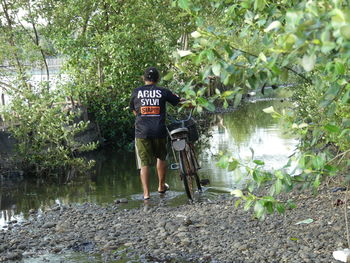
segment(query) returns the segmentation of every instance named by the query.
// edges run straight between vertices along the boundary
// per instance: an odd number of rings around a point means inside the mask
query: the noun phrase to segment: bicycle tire
[[[202,189],[199,176],[197,172],[198,168],[199,170],[199,165],[197,160],[196,157],[193,147],[193,145],[188,145],[189,147],[189,152],[188,150],[189,155],[188,157],[190,161],[192,164],[192,174],[195,180],[197,187],[198,191],[201,192],[202,192]]]
[[[193,201],[194,199],[194,190],[192,177],[188,159],[186,155],[186,151],[184,150],[182,150],[178,152],[179,161],[180,165],[180,170],[181,178],[183,182],[186,194],[189,200]]]

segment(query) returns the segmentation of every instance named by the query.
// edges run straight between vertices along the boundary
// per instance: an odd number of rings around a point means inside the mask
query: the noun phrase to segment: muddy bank
[[[127,257],[130,262],[252,262],[296,262],[337,262],[332,257],[333,250],[347,247],[344,213],[344,205],[338,200],[345,200],[344,192],[333,192],[329,190],[324,192],[315,198],[299,195],[298,208],[287,211],[285,215],[268,216],[265,221],[258,221],[252,217],[251,213],[234,207],[235,200],[229,196],[223,196],[223,200],[184,205],[177,207],[167,207],[165,200],[157,199],[145,204],[140,200],[140,208],[128,210],[123,209],[120,202],[103,207],[93,204],[85,204],[65,206],[55,206],[41,213],[32,210],[28,220],[20,224],[16,221],[10,222],[6,229],[0,230],[0,262],[15,262],[23,258],[36,257],[41,254],[49,253],[64,254],[70,251],[78,251],[91,254],[100,253],[105,263]],[[310,217],[314,221],[307,224],[295,224]]]

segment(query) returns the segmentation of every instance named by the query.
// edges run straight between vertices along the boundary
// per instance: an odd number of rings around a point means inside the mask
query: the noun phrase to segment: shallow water
[[[6,223],[12,220],[22,221],[31,209],[43,210],[55,203],[62,204],[92,202],[100,204],[106,204],[111,203],[118,199],[127,198],[129,202],[120,206],[123,210],[143,205],[141,185],[133,153],[119,153],[109,150],[105,150],[97,153],[93,156],[97,162],[95,174],[82,176],[71,182],[66,183],[64,179],[38,180],[34,178],[17,178],[17,181],[3,181],[0,186],[0,228],[6,227]],[[199,173],[201,178],[210,179],[210,184],[204,188],[204,192],[200,198],[207,199],[216,199],[223,193],[228,193],[233,189],[241,187],[242,183],[237,183],[237,177],[244,176],[244,170],[238,169],[234,172],[229,172],[216,166],[216,156],[221,152],[227,152],[237,158],[247,162],[251,158],[253,149],[255,159],[264,160],[268,169],[281,168],[286,162],[288,156],[292,154],[298,141],[286,136],[275,119],[261,110],[272,105],[278,109],[291,106],[288,102],[270,101],[264,101],[245,105],[231,113],[216,115],[209,115],[211,137],[202,139],[207,141],[201,148],[199,156],[201,167]],[[170,206],[185,204],[187,200],[182,184],[175,170],[169,170],[167,181],[171,188],[162,200],[157,192],[157,180],[154,170],[150,181],[152,202],[165,204]]]

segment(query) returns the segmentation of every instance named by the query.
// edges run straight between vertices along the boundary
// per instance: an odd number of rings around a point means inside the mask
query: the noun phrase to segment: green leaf
[[[253,162],[258,165],[264,165],[265,163],[263,161],[259,160],[254,160]]]
[[[238,198],[243,197],[243,193],[240,189],[236,189],[232,191],[231,190],[231,195],[233,195]]]
[[[326,41],[322,43],[322,46],[321,51],[326,54],[333,50],[336,46],[336,44],[334,42]]]
[[[343,96],[342,95],[342,100],[341,100],[343,104],[349,104],[350,102],[350,90],[347,90]]]
[[[269,214],[270,212],[270,214],[274,213],[274,211],[273,202],[268,201],[270,202],[265,202],[264,206],[265,206]]]
[[[281,23],[281,22],[277,20],[278,21],[273,21],[265,30],[264,28],[264,32],[268,32],[274,29],[276,29],[280,28],[282,24]]]
[[[350,25],[345,25],[340,28],[340,32],[341,34],[344,38],[349,40],[350,38]]]
[[[255,0],[254,5],[254,10],[260,10],[264,9],[266,2],[265,4],[265,0]]]
[[[235,207],[237,208],[240,204],[242,200],[243,199],[239,199],[235,201]]]
[[[263,112],[270,114],[275,113],[274,107],[273,106],[269,106],[271,107],[265,108],[264,107]]]
[[[179,7],[183,9],[189,9],[189,1],[187,0],[179,0],[178,3],[179,3]]]
[[[321,176],[320,178],[320,174],[319,173],[316,177],[316,178],[313,184],[313,186],[316,190],[320,185],[321,183],[320,180]]]
[[[284,204],[280,203],[277,203],[276,206],[276,210],[279,211],[277,212],[281,214],[285,212],[285,208]]]
[[[292,186],[292,180],[290,175],[289,174],[285,174],[284,177],[284,181],[285,181],[287,185]]]
[[[335,166],[329,165],[325,165],[324,168],[326,170],[329,172],[337,172],[339,169]]]
[[[261,200],[260,200],[256,202],[254,206],[254,211],[257,218],[259,219],[264,215],[265,209],[265,208]]]
[[[267,59],[264,53],[260,52],[259,56],[258,57],[261,61],[266,62],[267,62]]]
[[[220,76],[221,69],[221,65],[218,63],[212,66],[213,75],[214,74],[216,76]]]
[[[221,96],[225,98],[228,98],[232,96],[235,92],[236,91],[228,90],[226,91],[224,91]]]
[[[234,161],[230,161],[228,166],[228,170],[231,171],[233,171],[238,167],[239,163],[237,160],[232,160]]]
[[[341,129],[337,126],[336,125],[328,124],[324,126],[324,129],[328,131],[328,132],[335,133],[339,133]]]
[[[309,55],[307,55],[305,54],[302,59],[301,64],[303,66],[304,70],[308,72],[313,70],[314,67],[316,62],[316,56],[315,54]]]
[[[320,156],[316,156],[312,159],[312,163],[316,170],[317,169],[321,169],[323,167],[325,160]]]
[[[345,16],[344,12],[342,10],[338,9],[333,9],[331,13],[333,15],[332,18],[332,23],[335,24],[340,24],[344,23],[346,19]]]
[[[241,93],[237,93],[239,94],[236,94],[234,101],[234,105],[233,105],[235,109],[241,102],[242,98],[242,94]]]
[[[167,81],[172,79],[174,74],[173,72],[170,72],[166,74],[163,78],[163,79]]]
[[[248,199],[244,206],[244,210],[246,211],[249,210],[252,205],[254,201],[253,199]]]
[[[293,209],[297,207],[297,206],[292,200],[288,200],[287,203],[288,207],[291,209]]]
[[[226,109],[228,108],[228,103],[226,99],[225,99],[223,104],[223,108]]]
[[[275,194],[276,194],[278,195],[281,191],[283,186],[282,181],[281,179],[277,179],[275,183]]]
[[[344,129],[340,134],[338,137],[339,138],[341,138],[342,137],[350,134],[350,129]]]
[[[212,112],[214,112],[216,108],[214,104],[212,102],[208,101],[208,102],[204,107],[208,110]]]
[[[228,167],[229,161],[229,157],[225,155],[221,156],[219,160],[216,164],[218,167],[223,168],[224,168],[224,169]]]
[[[335,70],[338,75],[343,75],[345,72],[345,68],[344,64],[340,63],[335,63]]]

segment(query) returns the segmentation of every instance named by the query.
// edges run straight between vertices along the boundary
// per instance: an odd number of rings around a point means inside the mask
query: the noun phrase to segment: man
[[[156,162],[157,173],[159,181],[158,188],[158,193],[165,193],[169,188],[165,183],[166,169],[167,171],[166,157],[167,153],[166,146],[166,140],[167,134],[165,122],[166,114],[166,102],[170,103],[174,106],[180,102],[180,98],[167,89],[156,86],[156,85],[159,80],[159,72],[155,67],[151,67],[145,70],[143,78],[145,85],[137,88],[133,91],[130,102],[130,108],[136,117],[135,122],[135,146],[138,170],[140,168],[140,175],[143,188],[143,196],[144,200],[150,199],[149,184],[150,170],[150,166]]]

